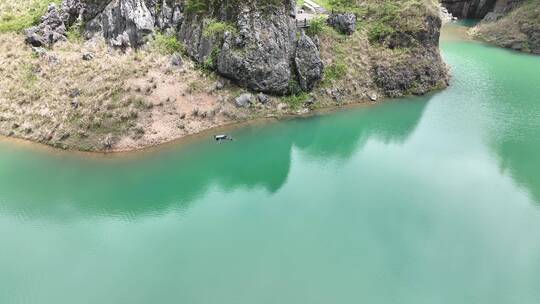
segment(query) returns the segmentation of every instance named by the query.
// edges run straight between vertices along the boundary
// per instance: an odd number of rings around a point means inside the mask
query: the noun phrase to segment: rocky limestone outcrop
[[[30,28],[25,31],[26,41],[30,44],[35,47],[50,46],[59,41],[66,40],[66,28],[61,14],[54,4],[50,4],[46,13],[44,16],[42,16],[40,24],[36,26]]]
[[[445,6],[453,16],[460,18],[475,18],[477,19],[482,18],[494,8],[497,0],[442,0],[441,2],[443,6]]]
[[[512,49],[518,51],[540,54],[540,1],[499,0],[493,12],[488,13],[484,19],[471,31],[472,35],[481,40],[503,47]]]
[[[322,79],[324,68],[324,66],[319,54],[317,47],[310,37],[303,32],[298,40],[295,55],[295,63],[297,70],[300,87],[305,91],[311,91],[318,82]]]
[[[179,37],[186,47],[187,52],[200,63],[213,66],[219,74],[234,80],[238,83],[255,91],[279,94],[287,94],[291,81],[295,81],[293,58],[295,53],[296,39],[296,28],[293,13],[296,2],[287,0],[276,6],[266,4],[261,0],[236,3],[236,7],[231,8],[228,1],[221,1],[218,5],[211,7],[206,14],[189,14],[183,23],[179,32]],[[227,24],[231,28],[221,33],[205,33],[205,28],[216,22]]]
[[[443,0],[442,3],[455,16],[463,18],[475,18],[483,20],[471,31],[472,35],[481,40],[503,47],[531,53],[540,54],[540,1],[514,0]]]
[[[121,47],[139,46],[145,43],[145,39],[149,34],[153,33],[155,23],[155,19],[148,8],[142,0],[114,0],[107,5],[104,10],[93,19],[89,21],[85,29],[88,38],[98,34],[103,36],[112,46]]]
[[[336,13],[331,15],[330,15],[327,21],[329,25],[336,29],[339,32],[349,35],[353,34],[356,30],[356,25],[357,19],[355,14],[351,13]]]
[[[292,83],[297,82],[306,90],[311,89],[322,75],[322,64],[318,50],[310,39],[305,37],[299,40],[296,35],[295,14],[296,1],[292,0],[267,1],[263,0],[250,0],[244,1],[228,0],[208,2],[204,10],[185,12],[186,0],[64,0],[61,11],[53,9],[39,26],[28,31],[34,45],[51,44],[61,39],[65,39],[65,28],[80,22],[83,26],[83,33],[85,38],[103,37],[112,47],[127,48],[138,48],[150,40],[156,31],[167,31],[171,34],[177,35],[189,55],[200,64],[215,70],[220,74],[254,91],[277,94],[288,94]],[[222,26],[221,30],[214,32],[207,30],[216,25]],[[38,36],[33,34],[44,32]]]
[[[439,47],[440,30],[442,21],[437,11],[423,16],[419,25],[414,31],[399,28],[392,34],[387,36],[382,42],[387,48],[380,48],[373,50],[371,56],[373,77],[376,84],[387,96],[396,97],[412,94],[422,95],[436,88],[442,88],[447,86],[449,81],[448,70],[441,57]],[[399,49],[408,49],[408,52],[400,52]]]

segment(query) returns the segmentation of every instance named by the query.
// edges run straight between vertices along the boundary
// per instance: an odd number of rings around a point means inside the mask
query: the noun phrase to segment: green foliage
[[[67,37],[69,41],[74,42],[81,42],[83,37],[83,30],[84,28],[82,24],[78,22],[71,26],[67,32]]]
[[[326,82],[334,80],[339,80],[343,78],[346,75],[347,71],[347,67],[344,63],[340,62],[339,62],[332,64],[327,67],[326,68],[324,72],[324,81]]]
[[[214,20],[212,20],[205,28],[203,32],[203,36],[208,38],[209,37],[221,36],[226,32],[230,32],[234,33],[237,31],[235,27],[231,24],[226,22],[222,22]]]
[[[155,35],[154,40],[152,44],[153,48],[162,54],[172,54],[177,52],[184,53],[184,48],[182,44],[178,41],[176,35],[170,35],[159,33]]]
[[[291,109],[298,109],[302,107],[309,99],[310,95],[305,92],[301,92],[299,93],[283,97],[282,100],[287,104],[288,104]]]
[[[373,43],[376,42],[383,42],[385,38],[386,38],[392,35],[395,31],[393,28],[386,24],[384,23],[378,22],[371,25],[368,33],[368,37],[369,41]]]
[[[302,90],[299,84],[295,79],[290,79],[288,85],[288,94],[293,95],[301,94]]]
[[[306,29],[306,33],[310,36],[314,36],[319,34],[326,30],[328,27],[326,22],[326,18],[322,17],[318,17],[313,19],[310,21],[310,25],[311,26]]]
[[[202,68],[205,70],[210,71],[214,69],[217,63],[218,58],[220,54],[220,49],[216,47],[216,48],[213,49],[212,52],[208,58],[206,59],[202,65]]]
[[[188,0],[186,4],[186,5],[185,9],[188,14],[201,14],[207,12],[209,8],[207,1],[203,0]]]
[[[5,32],[17,32],[32,26],[38,24],[42,16],[46,11],[49,3],[61,4],[62,0],[35,0],[27,2],[21,1],[19,9],[15,11],[8,10],[0,12],[0,33]],[[12,0],[15,4],[17,0]]]

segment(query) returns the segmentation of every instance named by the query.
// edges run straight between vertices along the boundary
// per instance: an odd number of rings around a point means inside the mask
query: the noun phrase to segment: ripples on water
[[[52,154],[0,141],[0,303],[474,303],[540,303],[540,261],[540,102],[540,59],[459,39],[448,28],[442,44],[444,55],[454,74],[451,88],[430,96],[385,102],[379,105],[342,110],[332,114],[234,130],[235,143],[219,146],[207,141],[124,158],[88,158],[62,153]]]

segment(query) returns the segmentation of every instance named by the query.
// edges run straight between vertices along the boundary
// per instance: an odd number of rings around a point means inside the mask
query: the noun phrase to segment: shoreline
[[[270,116],[232,122],[202,130],[198,132],[175,138],[172,138],[163,142],[150,145],[138,148],[128,149],[115,149],[107,151],[86,151],[74,149],[64,149],[43,143],[22,138],[0,135],[0,143],[5,142],[13,143],[20,147],[27,147],[53,154],[58,154],[82,156],[93,158],[111,159],[129,156],[136,156],[149,154],[162,151],[171,148],[175,148],[198,141],[203,138],[208,137],[210,139],[216,132],[220,131],[224,132],[243,128],[248,126],[261,125],[268,123],[274,123],[289,120],[300,119],[304,119],[321,115],[327,115],[352,108],[375,106],[389,101],[421,96],[405,96],[400,98],[384,98],[375,102],[365,101],[352,102],[339,105],[326,106],[312,110],[307,113],[297,114],[293,114],[289,113],[278,116]],[[435,90],[423,96],[434,94],[443,90]]]

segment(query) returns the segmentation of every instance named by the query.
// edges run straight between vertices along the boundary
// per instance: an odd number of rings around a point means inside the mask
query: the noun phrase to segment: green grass
[[[0,0],[0,33],[11,32],[18,32],[38,23],[39,23],[41,16],[46,12],[48,5],[52,2],[58,5],[63,1],[61,0]]]
[[[294,110],[299,109],[309,100],[310,96],[308,93],[304,92],[300,92],[300,93],[282,97],[282,101],[287,104],[290,108]]]
[[[183,54],[185,50],[182,44],[180,43],[175,35],[169,35],[158,33],[155,37],[152,43],[152,47],[160,53],[165,55],[172,54],[178,52]]]
[[[321,33],[327,30],[328,30],[329,26],[327,25],[327,21],[325,17],[317,17],[310,21],[310,27],[307,28],[306,31],[307,34],[312,37]]]
[[[212,20],[205,28],[203,32],[203,36],[208,37],[221,36],[226,32],[230,32],[234,33],[237,31],[235,27],[231,23]]]

